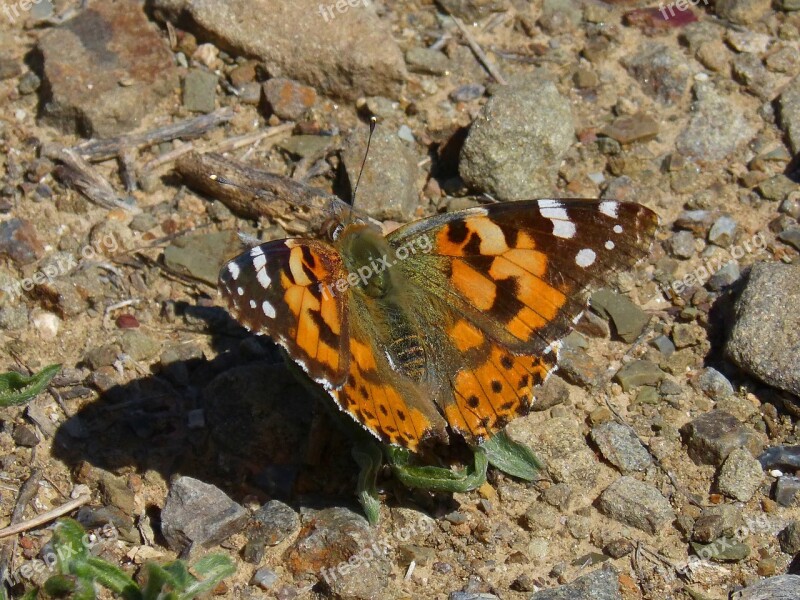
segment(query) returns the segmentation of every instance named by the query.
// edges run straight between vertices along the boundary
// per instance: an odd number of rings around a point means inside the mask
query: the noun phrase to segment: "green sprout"
[[[191,600],[214,589],[221,580],[235,573],[235,566],[231,558],[224,554],[212,554],[202,558],[192,565],[191,572],[184,561],[178,560],[162,565],[148,562],[145,566],[146,581],[142,587],[119,567],[89,553],[85,538],[86,534],[80,524],[70,518],[57,521],[51,542],[56,560],[55,565],[57,573],[46,580],[42,590],[45,598],[65,598],[71,600],[96,600],[99,586],[126,600]],[[35,600],[40,597],[40,590],[32,589],[23,596],[23,600]]]
[[[30,376],[25,376],[19,373],[12,371],[0,375],[0,407],[5,407],[24,404],[33,398],[47,387],[52,379],[61,369],[61,364],[55,364],[46,367],[37,373]]]

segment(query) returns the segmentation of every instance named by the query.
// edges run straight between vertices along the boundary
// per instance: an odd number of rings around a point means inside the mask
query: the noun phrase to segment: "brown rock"
[[[64,130],[99,137],[115,135],[135,128],[146,114],[179,84],[172,55],[163,38],[148,20],[139,4],[97,2],[73,19],[45,34],[38,45],[44,60],[44,80],[50,96],[44,107],[44,115],[48,121]]]

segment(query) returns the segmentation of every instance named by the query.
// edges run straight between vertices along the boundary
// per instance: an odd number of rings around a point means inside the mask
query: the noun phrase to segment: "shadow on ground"
[[[184,305],[177,308],[186,322],[204,323],[217,356],[212,360],[197,358],[175,361],[155,372],[111,388],[68,419],[57,431],[52,454],[77,472],[92,466],[119,474],[157,472],[167,481],[177,475],[191,476],[220,488],[240,503],[249,494],[263,500],[277,498],[312,505],[353,504],[357,473],[345,435],[332,427],[311,427],[320,404],[288,371],[276,346],[267,338],[252,336],[236,324],[222,308]]]

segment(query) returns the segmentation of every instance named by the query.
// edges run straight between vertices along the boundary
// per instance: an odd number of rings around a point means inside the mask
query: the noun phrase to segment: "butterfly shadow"
[[[216,486],[238,502],[252,496],[261,501],[278,498],[296,506],[357,506],[353,493],[359,473],[341,433],[314,426],[317,401],[288,371],[276,346],[267,338],[250,335],[230,318],[222,308],[178,305],[178,316],[194,326],[203,324],[216,357],[207,360],[194,349],[181,359],[181,348],[171,354],[180,358],[167,364],[163,353],[161,364],[138,378],[106,388],[97,399],[73,413],[55,432],[52,455],[77,473],[92,467],[121,475],[140,473],[146,483],[185,475]]]

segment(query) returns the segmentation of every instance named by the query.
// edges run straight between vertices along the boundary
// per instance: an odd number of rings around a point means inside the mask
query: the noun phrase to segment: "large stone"
[[[617,521],[642,530],[652,535],[656,535],[677,518],[668,500],[653,485],[639,481],[633,477],[625,476],[615,481],[600,495],[598,507],[603,514]]]
[[[699,82],[694,85],[695,100],[692,106],[691,117],[686,127],[676,138],[676,148],[681,153],[705,161],[719,161],[733,153],[740,145],[750,140],[757,131],[756,127],[740,109],[738,104],[728,97],[723,95],[710,83]]]
[[[162,34],[149,22],[140,3],[110,2],[96,2],[73,18],[44,34],[38,44],[43,58],[45,97],[43,114],[47,121],[64,130],[89,136],[104,137],[123,133],[137,127],[143,117],[151,112],[155,105],[177,88],[178,76],[173,57]]]
[[[335,598],[350,598],[354,600],[378,598],[384,597],[391,567],[388,544],[379,541],[376,530],[370,527],[364,518],[345,508],[338,507],[315,511],[303,511],[303,525],[296,540],[284,555],[284,563],[290,572],[296,576],[312,576],[320,579],[321,583],[329,589]]]
[[[720,410],[714,410],[700,416],[683,426],[681,430],[687,438],[688,454],[696,463],[720,466],[735,448],[746,448],[752,455],[757,455],[764,446],[764,437],[748,426],[742,423],[732,415]]]
[[[796,575],[781,575],[759,581],[731,595],[731,600],[798,600],[800,587],[800,576]]]
[[[760,486],[763,477],[763,473],[760,462],[747,450],[743,448],[737,448],[732,451],[726,459],[719,472],[718,483],[719,490],[726,495],[742,502],[746,502],[751,499]]]
[[[376,219],[385,220],[389,219],[404,222],[414,220],[415,210],[419,205],[417,157],[410,146],[387,127],[375,131],[370,147],[370,153],[367,159],[359,186],[356,202],[357,209]],[[355,185],[365,155],[367,135],[365,129],[357,128],[344,144],[343,160],[351,187]]]
[[[611,566],[606,565],[569,583],[552,589],[540,591],[531,596],[529,600],[618,600],[622,598],[619,587],[619,575]]]
[[[478,117],[472,124],[460,156],[459,171],[465,182],[473,188],[487,193],[500,200],[517,200],[550,195],[555,187],[557,170],[574,137],[574,127],[569,100],[561,95],[552,82],[528,75],[497,89],[495,94],[486,104]]]
[[[592,429],[591,436],[603,456],[623,472],[644,471],[652,462],[652,458],[630,427],[616,422],[609,422],[597,426]]]
[[[279,0],[156,0],[152,5],[174,21],[187,14],[195,23],[191,28],[201,40],[212,40],[217,46],[235,54],[253,57],[263,61],[272,77],[284,77],[297,80],[312,86],[318,91],[352,100],[362,96],[382,95],[392,98],[398,97],[407,75],[403,56],[385,22],[378,18],[371,3],[362,1],[345,3],[344,10],[338,8],[342,3],[320,3],[316,0],[297,0],[290,2]],[[325,8],[333,5],[332,13]]]
[[[736,364],[765,383],[800,397],[800,264],[759,263],[753,266],[744,288],[735,306],[734,324],[726,346],[726,354]]]
[[[245,524],[248,518],[247,511],[229,498],[226,494],[214,486],[190,477],[182,476],[173,481],[161,514],[161,526],[162,532],[170,547],[177,552],[196,545],[208,547],[217,544],[240,530]]]
[[[779,121],[789,141],[793,153],[800,152],[800,76],[796,76],[786,87],[779,98],[780,111],[779,112]]]

